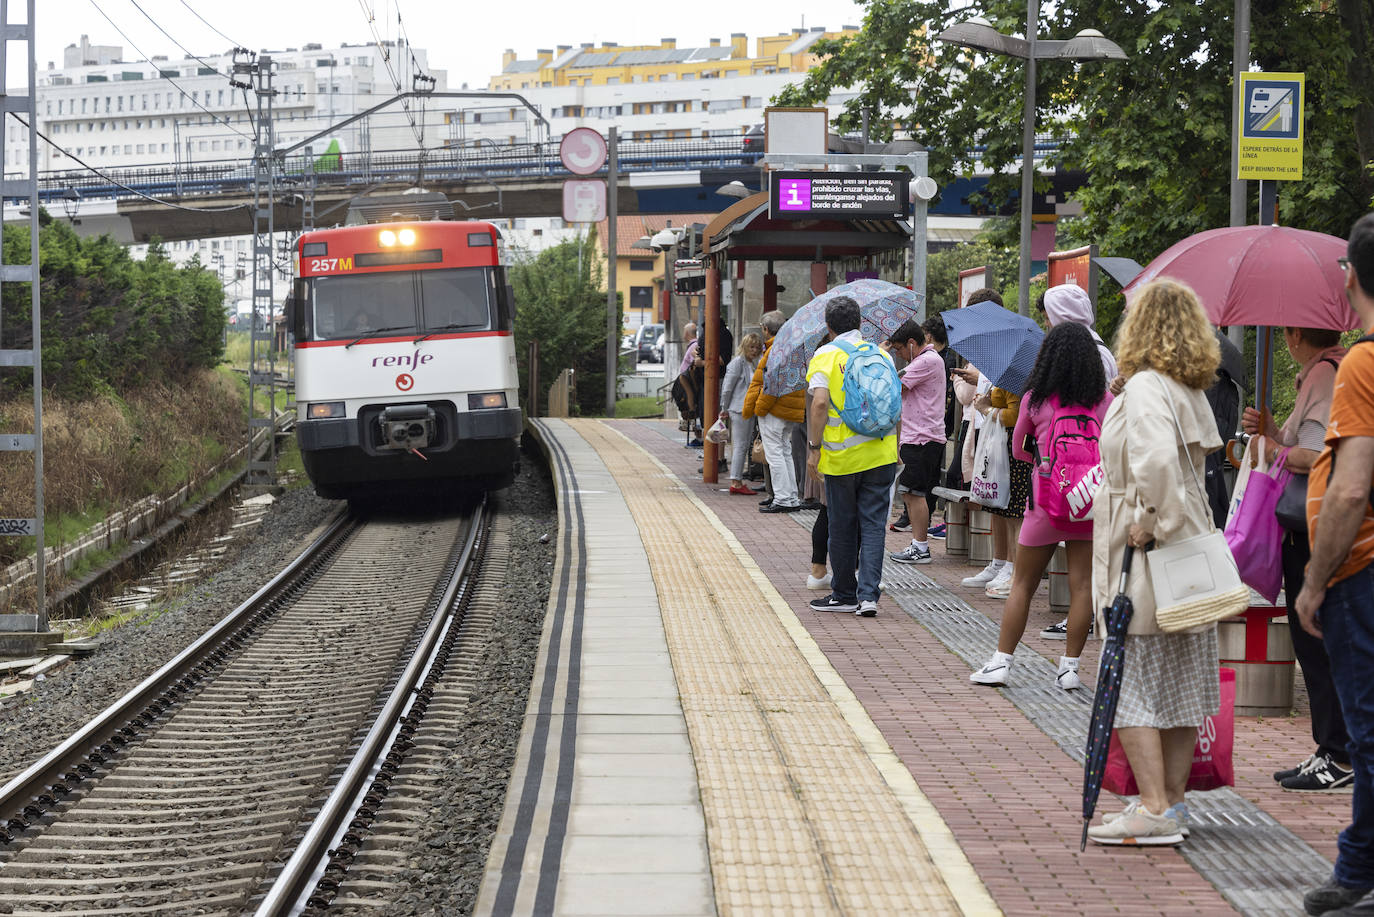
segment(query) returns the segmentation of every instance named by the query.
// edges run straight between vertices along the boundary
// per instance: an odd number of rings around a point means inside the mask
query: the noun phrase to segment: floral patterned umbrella
[[[837,296],[849,296],[859,304],[861,313],[860,331],[863,338],[873,343],[885,341],[906,321],[920,317],[924,299],[911,290],[890,282],[874,279],[860,279],[831,289],[800,308],[781,328],[773,341],[763,379],[763,392],[773,396],[781,396],[805,387],[807,366],[827,334],[825,319],[826,305]]]

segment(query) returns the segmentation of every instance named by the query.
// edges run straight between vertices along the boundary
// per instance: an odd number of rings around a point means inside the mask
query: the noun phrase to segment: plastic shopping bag
[[[1274,510],[1290,476],[1284,461],[1288,450],[1283,450],[1273,464],[1269,472],[1251,471],[1241,501],[1228,520],[1224,534],[1242,581],[1262,595],[1271,605],[1275,602],[1282,587],[1283,571],[1281,548],[1284,534]]]
[[[1261,446],[1261,437],[1253,436],[1247,442],[1240,466],[1237,470],[1228,507],[1225,527],[1229,528],[1232,520],[1239,508],[1248,487],[1250,475],[1254,472],[1265,472],[1268,468]]]
[[[974,474],[970,487],[972,501],[987,508],[1004,509],[1008,506],[1010,497],[1010,466],[1007,445],[1008,438],[1007,429],[993,416],[985,422],[980,430],[974,460]]]
[[[729,442],[729,431],[725,421],[725,414],[720,414],[715,421],[705,434],[705,439],[713,443],[720,444]]]
[[[1203,791],[1234,785],[1234,770],[1232,758],[1234,736],[1235,670],[1222,667],[1219,671],[1220,695],[1219,712],[1214,716],[1208,716],[1198,730],[1198,736],[1187,786],[1188,790]],[[1134,796],[1140,793],[1119,738],[1113,731],[1108,758],[1104,771],[1102,788],[1121,796]]]

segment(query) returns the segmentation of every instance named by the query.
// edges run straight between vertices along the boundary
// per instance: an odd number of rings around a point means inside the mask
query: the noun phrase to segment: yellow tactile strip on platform
[[[612,471],[638,527],[648,554],[698,772],[717,906],[722,915],[766,912],[792,914],[998,914],[998,910],[941,820],[855,698],[777,592],[724,525],[663,466],[623,435],[598,421],[570,421]],[[662,474],[643,474],[646,465],[656,466]]]

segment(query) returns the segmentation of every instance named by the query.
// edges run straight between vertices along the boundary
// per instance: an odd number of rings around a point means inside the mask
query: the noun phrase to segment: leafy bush
[[[183,268],[171,263],[161,245],[155,242],[142,262],[132,259],[125,248],[107,236],[83,240],[61,221],[45,220],[40,235],[43,380],[46,391],[75,396],[151,383],[175,384],[191,370],[214,368],[222,355],[225,321],[222,290],[214,274],[195,261]],[[22,349],[32,347],[30,290],[27,284],[4,284],[0,320],[0,347]],[[28,263],[30,239],[28,227],[3,228],[4,262]],[[0,395],[13,395],[30,390],[31,374],[25,369],[0,375]]]

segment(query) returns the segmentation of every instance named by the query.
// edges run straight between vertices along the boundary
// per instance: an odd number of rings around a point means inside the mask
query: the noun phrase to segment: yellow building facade
[[[491,78],[488,88],[495,91],[516,91],[539,88],[703,80],[786,73],[803,74],[822,59],[811,50],[819,39],[858,34],[858,26],[845,26],[837,31],[795,29],[791,32],[755,39],[752,56],[747,35],[735,32],[727,45],[714,38],[705,48],[678,48],[675,38],[664,38],[656,45],[621,46],[612,42],[538,50],[534,59],[519,60],[512,49],[503,54],[503,72]]]

